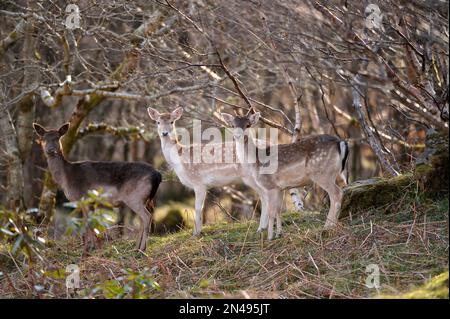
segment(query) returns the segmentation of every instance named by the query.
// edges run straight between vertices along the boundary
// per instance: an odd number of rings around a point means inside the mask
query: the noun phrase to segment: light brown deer
[[[223,151],[213,155],[222,157],[208,163],[201,161],[196,163],[193,159],[194,152],[198,152],[193,145],[182,145],[178,140],[175,124],[178,119],[182,116],[183,110],[181,106],[170,113],[161,113],[150,106],[147,110],[150,118],[156,122],[158,134],[160,136],[162,151],[166,160],[174,170],[182,184],[194,190],[195,194],[195,211],[194,236],[199,235],[201,232],[204,203],[208,189],[227,185],[235,183],[243,183],[252,188],[259,194],[261,190],[256,183],[243,172],[243,168],[236,157],[234,143],[232,142],[224,142],[220,146]],[[265,221],[266,202],[261,199],[261,215],[259,231],[263,229],[261,222]],[[233,151],[232,157],[232,161],[225,161],[226,151]],[[203,151],[203,143],[200,151]]]
[[[301,187],[312,181],[317,184],[328,193],[330,200],[330,206],[325,225],[325,229],[331,228],[337,224],[339,211],[343,192],[340,187],[336,185],[336,178],[341,179],[345,185],[347,181],[343,172],[345,167],[349,150],[347,142],[331,135],[314,135],[303,138],[294,143],[273,145],[267,148],[264,153],[278,152],[278,166],[274,174],[262,174],[261,169],[264,164],[260,160],[258,151],[254,152],[256,156],[254,161],[249,160],[249,150],[257,149],[250,129],[256,125],[261,114],[257,112],[251,115],[235,116],[222,112],[222,117],[233,129],[233,135],[237,145],[237,156],[247,174],[262,191],[262,195],[267,203],[268,221],[268,240],[273,238],[274,219],[277,218],[277,225],[276,236],[281,235],[281,219],[282,191],[287,188]],[[267,225],[264,222],[263,227]]]
[[[60,139],[69,130],[69,123],[64,124],[57,130],[49,130],[34,122],[33,127],[39,137],[39,141],[46,156],[49,170],[54,180],[62,189],[69,201],[77,201],[90,190],[102,188],[114,205],[124,204],[141,217],[141,229],[137,237],[136,248],[145,252],[148,234],[153,211],[153,200],[161,181],[161,174],[150,165],[142,162],[104,162],[90,161],[70,162],[64,157]]]

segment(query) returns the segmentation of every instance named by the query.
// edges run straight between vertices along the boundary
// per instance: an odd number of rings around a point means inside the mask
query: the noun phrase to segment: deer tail
[[[154,197],[157,191],[162,180],[162,175],[157,171],[155,171],[152,175],[151,183],[152,185],[151,191],[149,195],[149,200],[153,200]]]
[[[348,157],[349,151],[348,142],[343,140],[342,139],[339,143],[339,149],[341,165],[341,172],[344,171]]]
[[[155,209],[154,197],[157,191],[162,180],[162,176],[159,172],[155,171],[152,175],[151,183],[152,188],[146,203],[146,207],[149,212],[151,216],[150,225],[150,233],[154,233],[155,231],[155,224],[153,218],[154,209]]]

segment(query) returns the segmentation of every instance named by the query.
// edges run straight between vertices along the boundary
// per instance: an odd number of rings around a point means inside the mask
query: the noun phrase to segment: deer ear
[[[149,107],[148,106],[147,111],[149,116],[152,120],[156,121],[159,119],[160,115],[160,114],[156,109]]]
[[[178,120],[181,117],[183,113],[183,108],[181,107],[176,108],[174,111],[171,112],[171,120],[174,121]]]
[[[33,127],[35,131],[37,134],[38,135],[42,137],[47,131],[45,128],[40,125],[36,123],[33,123]]]
[[[58,130],[58,134],[61,136],[65,135],[66,134],[68,130],[70,125],[69,123],[66,123],[62,125]]]
[[[232,125],[234,118],[233,116],[227,113],[221,113],[221,115],[224,120],[228,125]]]
[[[248,117],[249,121],[251,125],[252,126],[256,125],[258,123],[260,116],[260,112],[257,112],[253,114]]]

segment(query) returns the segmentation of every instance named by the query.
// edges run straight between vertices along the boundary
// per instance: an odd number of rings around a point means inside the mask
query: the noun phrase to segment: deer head
[[[230,114],[226,113],[221,113],[222,117],[225,121],[233,130],[233,135],[236,140],[243,138],[247,134],[249,129],[254,126],[258,123],[261,113],[257,112],[253,114],[248,114],[244,116],[234,116]]]
[[[181,117],[183,112],[183,108],[179,107],[170,113],[160,113],[155,109],[148,107],[147,110],[149,117],[156,122],[157,126],[157,130],[159,135],[161,139],[168,138],[172,140],[176,139],[176,135],[175,122]]]
[[[52,129],[48,130],[42,126],[36,123],[33,123],[33,127],[36,133],[39,137],[39,142],[44,150],[45,154],[50,156],[53,155],[62,154],[62,148],[60,142],[60,138],[67,133],[69,127],[69,123],[63,124],[59,129],[55,130]]]

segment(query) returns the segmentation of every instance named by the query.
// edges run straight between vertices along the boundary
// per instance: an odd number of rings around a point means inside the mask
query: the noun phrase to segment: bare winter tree
[[[68,8],[65,1],[3,1],[0,5],[2,24],[0,32],[0,75],[1,103],[0,112],[2,183],[6,191],[3,200],[11,206],[24,208],[36,205],[50,216],[54,208],[56,188],[49,174],[35,167],[44,165],[42,159],[32,151],[35,146],[30,123],[37,120],[48,126],[70,121],[70,129],[63,141],[63,148],[67,156],[86,154],[98,134],[111,136],[103,139],[112,141],[96,148],[111,158],[118,152],[117,141],[123,138],[131,139],[125,152],[151,162],[158,148],[154,146],[153,129],[144,114],[147,106],[164,109],[184,105],[188,119],[199,118],[209,125],[221,125],[217,114],[223,111],[261,111],[263,125],[278,128],[281,134],[280,142],[288,143],[310,133],[329,133],[348,138],[351,144],[350,176],[352,180],[378,174],[397,175],[411,168],[413,158],[423,150],[424,133],[427,128],[448,129],[448,8],[444,2],[400,1],[380,1],[375,7],[368,2],[291,0],[285,1],[220,1],[201,0],[179,1],[132,1],[112,0],[107,2],[75,1],[77,10]],[[137,155],[140,142],[151,154]]]

